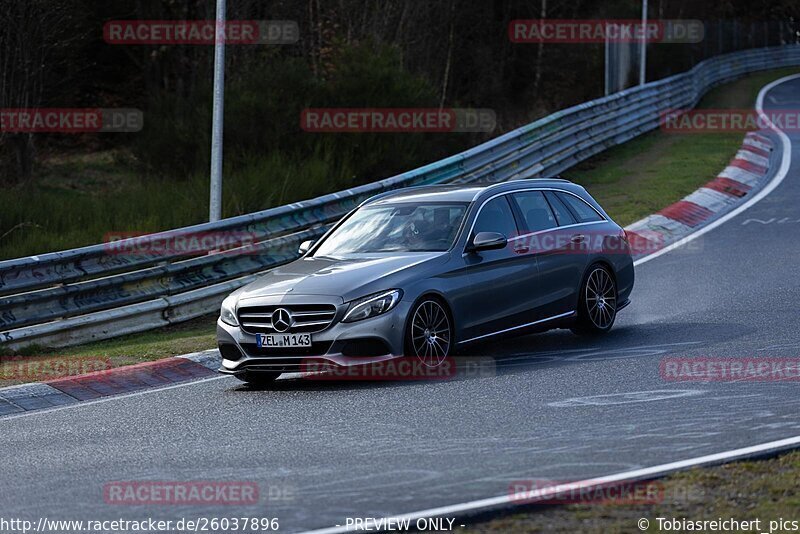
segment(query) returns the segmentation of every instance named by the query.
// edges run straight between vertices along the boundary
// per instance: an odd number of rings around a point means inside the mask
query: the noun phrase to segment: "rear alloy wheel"
[[[591,267],[582,285],[579,300],[578,318],[576,324],[572,329],[576,334],[585,335],[595,335],[607,333],[612,327],[616,318],[617,304],[617,292],[614,278],[607,268],[599,264]]]
[[[444,361],[451,352],[452,338],[452,326],[448,313],[440,302],[430,298],[424,300],[415,306],[411,313],[411,320],[408,330],[406,344],[407,350],[414,354],[425,365],[429,367],[437,367]]]

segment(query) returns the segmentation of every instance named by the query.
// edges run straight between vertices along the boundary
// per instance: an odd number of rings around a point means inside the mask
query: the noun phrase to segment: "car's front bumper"
[[[217,319],[217,341],[223,358],[220,372],[226,374],[238,374],[263,371],[280,372],[293,372],[320,369],[325,366],[346,367],[393,359],[403,355],[405,320],[411,305],[402,301],[387,313],[371,318],[351,323],[341,322],[348,305],[330,298],[293,296],[291,300],[285,297],[278,302],[271,302],[268,298],[256,304],[274,304],[289,305],[295,303],[314,303],[335,304],[337,311],[332,323],[323,330],[312,334],[312,347],[308,349],[265,349],[257,347],[255,335],[243,331],[241,327],[229,325]]]

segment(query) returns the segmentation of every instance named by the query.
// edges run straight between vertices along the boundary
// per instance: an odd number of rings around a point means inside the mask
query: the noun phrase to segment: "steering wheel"
[[[403,233],[403,238],[407,244],[416,244],[423,240],[425,235],[426,230],[422,221],[414,221],[409,224],[404,228]]]

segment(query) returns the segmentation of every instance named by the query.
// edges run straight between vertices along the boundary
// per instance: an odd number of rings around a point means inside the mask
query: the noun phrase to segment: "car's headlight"
[[[402,297],[402,290],[396,289],[367,296],[363,298],[352,301],[342,321],[343,322],[354,322],[376,316],[385,313],[395,307]]]
[[[234,297],[230,296],[223,300],[221,307],[220,314],[220,319],[225,323],[231,326],[239,326],[238,320],[237,320],[235,312],[235,307],[238,300]]]

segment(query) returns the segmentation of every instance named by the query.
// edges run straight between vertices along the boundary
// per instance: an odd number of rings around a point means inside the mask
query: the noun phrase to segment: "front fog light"
[[[402,290],[397,289],[383,292],[352,301],[342,322],[354,322],[376,316],[387,312],[397,305],[402,297]]]

